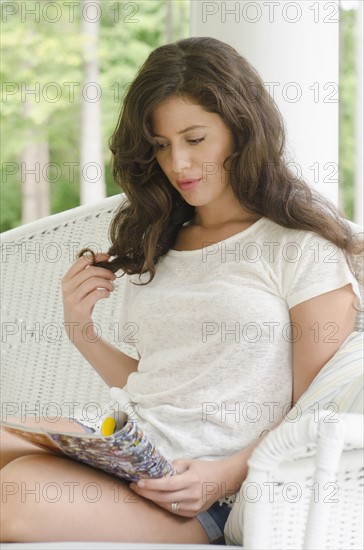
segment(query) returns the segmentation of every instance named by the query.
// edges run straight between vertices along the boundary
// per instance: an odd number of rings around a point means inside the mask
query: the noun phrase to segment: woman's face
[[[218,114],[205,111],[200,105],[193,103],[186,97],[173,97],[162,102],[155,110],[152,117],[153,135],[159,147],[156,156],[158,163],[170,182],[189,204],[195,206],[202,206],[214,203],[222,198],[232,198],[233,194],[223,162],[233,150],[233,137],[230,130]]]

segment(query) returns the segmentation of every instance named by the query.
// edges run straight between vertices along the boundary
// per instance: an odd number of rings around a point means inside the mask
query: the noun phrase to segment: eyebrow
[[[199,125],[192,125],[178,132],[179,135],[195,129],[206,128],[209,126]],[[157,134],[153,134],[153,137],[165,137]]]

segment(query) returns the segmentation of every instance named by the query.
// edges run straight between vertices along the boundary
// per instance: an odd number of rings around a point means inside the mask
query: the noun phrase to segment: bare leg
[[[3,468],[7,464],[17,458],[31,454],[44,454],[49,452],[38,447],[0,429],[0,467]],[[15,424],[27,426],[32,426],[36,428],[44,427],[48,429],[75,432],[83,432],[82,428],[76,423],[64,418],[60,418],[58,422],[52,423],[42,420],[38,422],[34,420],[29,420],[22,423],[20,418],[11,419]]]
[[[208,544],[207,536],[197,519],[180,517],[168,512],[129,490],[127,484],[120,480],[103,472],[65,458],[44,453],[19,458],[7,465],[2,471],[2,517],[1,536],[3,541],[11,542],[50,541],[107,541],[130,542],[171,543],[193,543]]]

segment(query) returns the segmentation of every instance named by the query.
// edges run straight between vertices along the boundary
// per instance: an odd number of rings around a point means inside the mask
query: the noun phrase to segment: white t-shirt
[[[311,232],[287,229],[263,217],[247,229],[215,244],[204,243],[204,248],[190,251],[170,251],[158,261],[154,280],[145,286],[135,286],[131,282],[147,282],[149,274],[127,276],[122,308],[121,332],[124,343],[134,345],[140,357],[138,371],[130,375],[125,389],[136,404],[137,420],[168,459],[185,458],[217,459],[236,453],[251,443],[263,430],[289,411],[292,394],[292,340],[300,337],[300,328],[291,326],[289,309],[301,302],[351,283],[355,292],[359,296],[359,286],[348,266],[343,252],[334,245]],[[335,338],[335,327],[312,327],[318,338]]]

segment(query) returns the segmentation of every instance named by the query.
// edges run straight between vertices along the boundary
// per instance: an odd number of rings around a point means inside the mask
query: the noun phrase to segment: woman
[[[236,492],[246,476],[248,458],[264,432],[279,424],[322,368],[354,329],[359,289],[352,268],[355,254],[363,249],[331,204],[289,173],[284,157],[284,132],[280,115],[257,73],[232,47],[212,38],[190,38],[155,49],[147,59],[129,89],[111,144],[114,177],[128,196],[111,223],[111,249],[93,259],[80,257],[65,275],[62,284],[65,320],[78,328],[71,340],[110,386],[124,387],[137,407],[138,420],[168,458],[173,461],[178,474],[169,478],[144,480],[132,486],[80,464],[24,447],[16,454],[29,453],[10,462],[3,470],[3,480],[43,487],[53,480],[72,488],[72,500],[66,492],[52,505],[41,497],[38,502],[15,495],[4,504],[2,536],[4,540],[37,541],[62,540],[185,543],[223,543],[223,532],[231,504],[228,498]],[[111,295],[119,268],[127,274],[122,310],[123,340],[130,342],[128,328],[132,322],[137,361],[102,340],[92,345],[82,339],[82,328],[88,323],[92,330],[92,313],[96,302]],[[92,504],[81,497],[83,487],[96,482],[101,489],[101,498]]]

